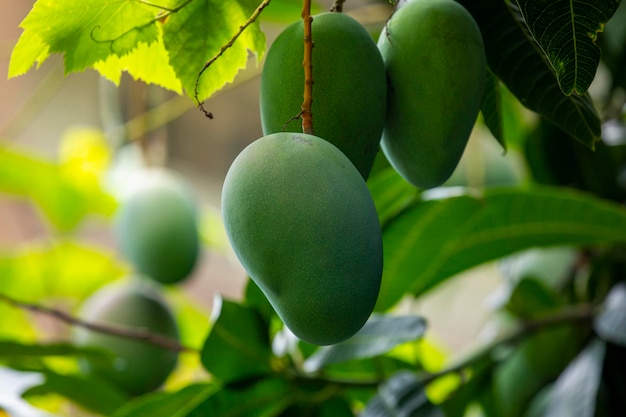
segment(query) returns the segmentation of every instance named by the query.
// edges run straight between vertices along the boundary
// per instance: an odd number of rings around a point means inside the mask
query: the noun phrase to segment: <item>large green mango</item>
[[[81,360],[80,365],[82,371],[112,383],[132,395],[140,395],[158,388],[168,377],[176,365],[178,356],[176,352],[139,341],[92,331],[82,328],[77,328],[73,336],[77,345],[99,348],[109,351],[115,355],[111,363],[105,360]],[[78,316],[91,323],[117,326],[138,329],[143,329],[178,341],[179,336],[177,324],[165,302],[156,289],[147,283],[138,281],[123,285],[113,284],[99,290],[86,301]]]
[[[386,77],[383,61],[372,37],[356,20],[342,13],[326,13],[314,16],[312,25],[313,51],[313,98],[312,109],[314,134],[331,142],[346,154],[364,178],[368,176],[377,153],[385,119],[386,99]],[[285,29],[272,44],[268,52],[262,73],[261,92],[261,121],[264,135],[285,131],[292,132],[302,132],[301,119],[294,119],[302,109],[304,86],[304,71],[303,66],[304,44],[303,24],[301,20]]]
[[[379,38],[378,45],[386,65],[389,83],[387,117],[381,145],[392,166],[408,181],[417,187],[428,188],[440,185],[449,178],[460,159],[478,114],[483,93],[486,70],[484,49],[480,31],[472,17],[461,5],[452,0],[413,0],[404,4],[392,15]]]
[[[173,173],[162,169],[151,169],[141,173],[134,178],[136,184],[127,199],[123,201],[116,217],[116,234],[122,252],[135,267],[137,271],[159,282],[168,284],[182,281],[190,275],[197,261],[199,253],[199,242],[196,207],[191,194],[182,180]]]
[[[285,132],[266,136],[252,143],[235,159],[226,176],[222,194],[222,208],[226,231],[236,254],[251,277],[261,289],[288,328],[301,339],[319,345],[333,344],[349,338],[363,326],[373,309],[378,295],[382,271],[382,243],[380,226],[374,203],[362,177],[345,155],[330,143],[315,136]]]

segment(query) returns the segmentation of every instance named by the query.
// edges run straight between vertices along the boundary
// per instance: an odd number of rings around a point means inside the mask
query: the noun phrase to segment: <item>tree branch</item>
[[[204,100],[200,101],[198,97],[199,93],[198,88],[200,79],[204,72],[218,59],[223,55],[226,50],[233,46],[240,35],[253,23],[254,23],[265,7],[269,5],[271,0],[263,0],[262,2],[248,19],[239,29],[239,30],[230,40],[227,44],[223,45],[217,53],[208,61],[205,64],[198,74],[196,80],[194,91],[194,97],[198,106],[208,119],[213,119],[213,114],[204,108]]]
[[[343,3],[346,1],[344,0],[335,0],[334,4],[333,5],[330,10],[332,12],[336,12],[340,13],[343,12]]]
[[[314,134],[313,125],[312,105],[313,99],[312,91],[314,82],[313,75],[312,51],[314,46],[312,36],[312,23],[313,19],[311,15],[311,0],[304,0],[303,3],[302,17],[304,26],[304,56],[303,63],[305,79],[304,84],[304,100],[301,108],[302,126],[303,133],[310,134]]]
[[[197,352],[197,350],[192,348],[181,345],[177,341],[149,331],[143,328],[133,328],[118,326],[114,326],[88,322],[75,317],[61,310],[37,304],[20,301],[0,293],[0,301],[4,302],[14,307],[45,315],[56,319],[70,325],[84,328],[101,333],[117,336],[128,339],[133,339],[159,347],[176,352]]]

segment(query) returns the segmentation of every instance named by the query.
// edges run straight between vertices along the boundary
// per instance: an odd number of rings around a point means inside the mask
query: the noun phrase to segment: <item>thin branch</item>
[[[304,84],[303,104],[301,108],[302,126],[303,133],[310,134],[314,134],[312,108],[313,96],[312,91],[314,82],[313,77],[313,71],[312,52],[314,45],[312,37],[312,23],[313,19],[311,15],[311,0],[304,0],[303,3],[302,17],[304,26],[304,56],[303,63],[305,79]]]
[[[197,352],[197,350],[189,347],[183,346],[175,340],[148,331],[142,328],[131,328],[119,326],[115,326],[93,323],[82,320],[71,315],[64,311],[58,309],[27,302],[20,301],[0,293],[0,301],[4,302],[14,307],[45,315],[56,319],[70,325],[84,328],[101,333],[122,337],[123,338],[136,340],[169,350],[176,352]]]
[[[564,324],[583,323],[590,323],[599,311],[586,303],[559,311],[552,315],[530,321],[522,322],[518,328],[487,345],[458,363],[434,373],[417,372],[418,380],[424,386],[448,374],[462,374],[464,370],[471,367],[482,360],[491,356],[495,350],[501,347],[518,343],[527,337],[548,328]],[[347,379],[327,377],[323,375],[300,375],[295,379],[320,381],[341,386],[357,388],[370,388],[375,387],[385,382],[385,378],[359,379]]]
[[[336,12],[340,13],[343,12],[343,3],[346,1],[344,0],[335,0],[334,4],[333,5],[330,10],[332,12]]]
[[[223,45],[217,53],[207,62],[205,64],[198,74],[196,80],[194,90],[194,97],[199,107],[208,119],[213,119],[213,114],[204,108],[204,100],[200,101],[198,97],[199,93],[198,88],[200,79],[204,72],[219,58],[223,55],[226,50],[233,46],[238,38],[252,23],[254,23],[263,10],[268,6],[271,0],[263,0],[262,2],[248,19],[239,29],[239,30],[230,40],[227,44]]]

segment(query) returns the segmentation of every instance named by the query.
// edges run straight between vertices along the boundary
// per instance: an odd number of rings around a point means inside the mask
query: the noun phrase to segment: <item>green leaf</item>
[[[64,55],[65,69],[66,73],[83,70],[102,60],[106,60],[111,55],[123,56],[133,50],[141,42],[149,44],[157,40],[158,34],[155,17],[160,9],[139,1],[115,0],[93,0],[86,2],[79,0],[38,0],[30,12],[20,25],[24,30],[23,34],[28,42],[18,42],[19,47],[13,54],[11,60],[12,75],[17,75],[38,60],[41,65],[41,59],[49,53],[59,53]],[[38,38],[48,48],[46,52],[39,44],[28,45]]]
[[[329,364],[338,363],[356,359],[370,358],[384,354],[400,344],[420,339],[426,331],[426,323],[423,318],[415,316],[381,316],[373,315],[356,334],[347,340],[338,344],[319,348],[315,353],[304,362],[303,368],[308,372],[317,372]]]
[[[481,104],[481,115],[482,113],[486,125],[496,140],[499,142],[503,149],[507,150],[503,121],[503,114],[501,90],[498,78],[487,68],[485,89]]]
[[[108,415],[124,404],[129,400],[128,396],[117,388],[98,380],[85,377],[81,375],[62,374],[49,370],[42,370],[41,373],[46,377],[42,384],[30,388],[24,393],[24,397],[51,394],[56,394],[61,395],[86,408],[101,414]]]
[[[70,240],[61,240],[52,243],[26,246],[16,253],[4,255],[0,255],[0,272],[3,272],[1,293],[23,301],[37,301],[46,297],[71,297],[82,299],[104,284],[120,278],[127,273],[126,266],[121,264],[114,252]]]
[[[613,287],[606,298],[603,310],[594,320],[594,330],[600,337],[606,341],[614,343],[622,346],[626,346],[626,284],[620,283]]]
[[[379,387],[379,391],[377,395],[369,401],[364,411],[359,415],[362,417],[385,417],[408,416],[439,417],[444,417],[443,413],[436,407],[432,405],[426,396],[423,385],[414,374],[408,371],[399,372]]]
[[[218,391],[219,386],[211,384],[193,384],[185,387],[179,391],[166,393],[160,392],[150,394],[139,397],[125,404],[114,412],[110,417],[185,417],[207,399]]]
[[[104,192],[97,179],[75,170],[72,165],[57,164],[23,152],[0,147],[0,192],[14,194],[26,197],[33,200],[58,230],[68,231],[74,228],[88,215],[97,214],[108,217],[112,216],[117,204],[111,196]]]
[[[555,72],[559,85],[564,94],[569,95],[573,93],[581,95],[586,92],[594,78],[600,59],[600,49],[596,43],[598,33],[602,31],[605,24],[616,11],[620,0],[561,0],[557,1],[533,0],[516,0],[529,32],[540,47]]]
[[[133,50],[124,56],[110,55],[106,60],[100,61],[94,64],[94,68],[99,71],[101,75],[108,79],[118,86],[121,79],[122,72],[126,71],[136,80],[141,80],[148,84],[154,84],[180,94],[182,93],[182,85],[175,72],[169,62],[169,55],[164,45],[161,33],[161,28],[159,25],[159,39],[151,44],[141,43]]]
[[[420,194],[417,189],[402,178],[395,169],[389,167],[377,173],[368,180],[367,184],[375,204],[381,225],[385,225],[387,221],[395,216],[409,205],[417,200]]]
[[[601,377],[606,347],[603,341],[595,340],[571,363],[559,377],[554,384],[546,415],[552,417],[594,417],[596,400]]]
[[[626,211],[620,206],[595,197],[591,195],[555,187],[533,187],[529,188],[491,188],[482,193],[469,192],[447,198],[437,199],[424,199],[407,208],[390,221],[383,230],[384,264],[383,277],[376,310],[383,311],[391,307],[407,292],[420,295],[452,276],[477,265],[535,246],[578,245],[626,242],[626,235],[621,231],[626,230]],[[440,189],[432,193],[445,191]]]
[[[599,118],[589,95],[564,95],[559,86],[554,71],[528,33],[518,10],[507,2],[499,0],[460,1],[472,15],[481,29],[489,68],[527,108],[538,113],[567,132],[574,138],[592,149],[595,142],[600,139],[601,130]]]
[[[226,1],[204,0],[195,0],[178,12],[170,16],[163,26],[164,44],[169,53],[170,62],[188,95],[193,98],[198,76],[204,65],[226,45],[258,7],[260,2],[256,0],[234,0]],[[233,81],[239,70],[245,68],[248,60],[248,51],[252,51],[260,59],[265,50],[265,37],[257,21],[249,26],[229,49],[202,74],[198,86],[198,97],[200,101],[204,100],[227,84]]]
[[[49,356],[86,356],[104,358],[108,356],[100,350],[89,348],[78,347],[67,343],[41,344],[26,344],[10,340],[0,340],[0,358],[13,357],[25,357],[32,356],[36,357]]]
[[[264,379],[254,384],[241,387],[227,387],[215,393],[188,415],[188,417],[269,417],[279,415],[293,400],[289,382],[283,379]]]
[[[215,303],[218,316],[206,340],[201,353],[201,361],[205,368],[218,379],[225,383],[233,382],[247,378],[271,373],[270,359],[271,351],[269,340],[269,332],[266,324],[256,310],[224,299],[216,298]]]
[[[523,319],[530,319],[539,317],[553,310],[563,304],[556,294],[547,285],[537,279],[529,278],[520,280],[513,290],[506,307],[508,311]]]

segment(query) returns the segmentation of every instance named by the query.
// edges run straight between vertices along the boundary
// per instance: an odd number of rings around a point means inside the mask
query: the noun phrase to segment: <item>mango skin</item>
[[[323,13],[313,17],[312,34],[314,43],[313,54],[313,96],[312,109],[314,134],[332,143],[348,156],[364,178],[368,177],[378,150],[385,119],[387,86],[384,64],[373,39],[360,23],[345,14],[337,13]],[[280,132],[302,132],[301,119],[291,120],[300,112],[303,101],[304,81],[303,57],[304,53],[303,35],[303,24],[301,20],[286,28],[272,44],[267,54],[262,73],[260,100],[263,135]]]
[[[135,177],[136,186],[126,200],[122,202],[115,220],[115,230],[121,252],[134,266],[138,273],[145,275],[163,284],[171,284],[181,282],[191,274],[199,258],[199,237],[195,202],[183,181],[172,172],[164,169],[148,169]]]
[[[140,395],[153,390],[161,386],[176,366],[178,354],[175,352],[138,341],[91,331],[83,328],[76,328],[72,338],[78,345],[106,349],[116,355],[113,363],[84,359],[79,362],[80,367],[83,372],[100,378],[120,388],[131,395]],[[84,304],[78,316],[89,322],[146,329],[177,341],[179,337],[178,327],[168,307],[156,289],[140,281],[122,285],[114,284],[102,288],[92,295]]]
[[[440,185],[449,178],[459,161],[479,112],[485,83],[486,67],[484,48],[480,30],[470,14],[459,4],[452,0],[412,0],[395,11],[379,37],[378,46],[385,62],[389,82],[387,116],[381,143],[382,150],[394,168],[409,182],[418,188],[430,188]]]
[[[240,153],[228,171],[222,191],[222,212],[227,233],[234,251],[250,276],[263,292],[287,327],[298,337],[310,343],[321,345],[335,344],[349,338],[361,328],[370,316],[378,296],[382,271],[382,242],[380,225],[373,201],[362,177],[345,155],[329,142],[311,135],[291,133],[277,133],[258,139]]]

